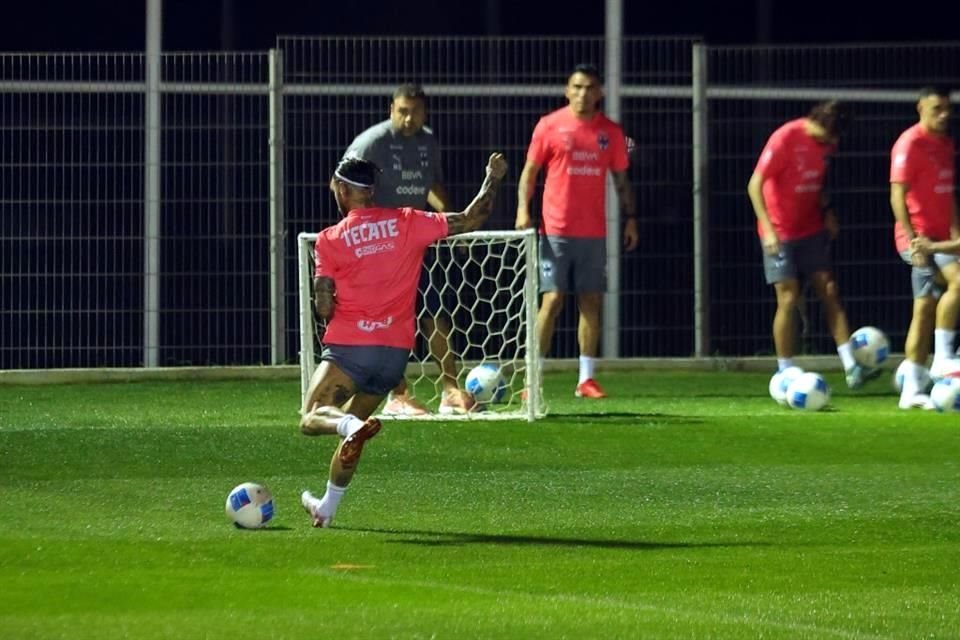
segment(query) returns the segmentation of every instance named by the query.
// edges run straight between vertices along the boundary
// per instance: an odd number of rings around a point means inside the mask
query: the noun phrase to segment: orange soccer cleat
[[[382,425],[379,419],[371,417],[367,419],[362,427],[343,440],[340,449],[339,456],[340,464],[347,469],[356,465],[362,452],[365,442],[374,437],[380,430]]]
[[[607,394],[603,390],[596,381],[591,378],[581,383],[578,384],[575,390],[575,396],[577,397],[595,399],[606,398]]]

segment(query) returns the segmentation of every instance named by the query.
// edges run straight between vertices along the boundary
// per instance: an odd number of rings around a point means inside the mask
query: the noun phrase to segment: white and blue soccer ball
[[[930,376],[930,371],[924,367],[920,367],[918,376],[919,378],[919,391],[923,393],[928,393],[933,385],[933,381]],[[908,360],[904,360],[895,371],[893,379],[893,386],[898,393],[902,392],[904,379],[904,369]]]
[[[483,363],[470,370],[465,381],[465,389],[479,405],[501,402],[507,393],[507,383],[498,366],[490,363]]]
[[[945,377],[934,384],[930,394],[930,398],[937,411],[944,412],[960,412],[960,379],[953,377]]]
[[[771,397],[779,404],[784,406],[788,405],[786,396],[789,385],[798,377],[804,373],[802,369],[796,366],[792,366],[779,371],[772,376],[769,383],[769,392]]]
[[[794,379],[787,388],[786,396],[787,402],[791,408],[808,411],[818,411],[828,404],[830,397],[830,389],[824,378],[819,373],[807,372]]]
[[[244,529],[256,529],[264,526],[274,517],[274,509],[272,493],[264,486],[253,482],[245,482],[232,489],[227,497],[225,508],[227,517],[233,522],[236,527]]]
[[[850,342],[855,360],[864,367],[871,369],[878,367],[887,359],[890,351],[889,341],[884,332],[875,327],[865,326],[855,331],[850,337]]]

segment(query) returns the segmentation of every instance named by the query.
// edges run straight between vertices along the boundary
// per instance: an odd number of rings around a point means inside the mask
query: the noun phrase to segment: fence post
[[[693,217],[694,327],[694,356],[700,358],[708,356],[710,352],[709,307],[710,300],[709,283],[709,204],[708,103],[706,90],[708,78],[707,59],[707,49],[705,43],[694,43],[692,50],[692,107]]]
[[[147,0],[145,69],[146,89],[145,95],[144,160],[144,282],[143,367],[155,367],[159,366],[159,310],[160,304],[159,283],[160,261],[161,167],[161,98],[160,87],[162,70],[161,63],[162,39],[162,0]]]
[[[284,155],[285,151],[284,132],[283,69],[282,50],[272,49],[268,52],[269,76],[269,195],[270,237],[269,241],[270,299],[270,329],[271,363],[276,365],[286,362],[286,323],[285,276],[286,262],[285,258]]]
[[[611,359],[620,357],[620,275],[622,251],[621,246],[622,217],[619,212],[617,199],[608,193],[605,210],[607,229],[606,243],[608,284],[604,299],[602,341],[604,359]],[[604,108],[608,117],[619,123],[621,115],[623,8],[623,0],[606,0],[606,25],[605,30],[606,72]],[[607,191],[611,192],[611,178],[607,176]]]

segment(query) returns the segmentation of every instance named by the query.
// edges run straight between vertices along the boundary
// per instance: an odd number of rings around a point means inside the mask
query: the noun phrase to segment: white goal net
[[[467,419],[471,420],[520,419],[534,420],[545,414],[541,385],[542,377],[536,331],[538,264],[536,231],[479,231],[445,238],[432,247],[423,266],[429,272],[428,285],[417,293],[417,344],[411,353],[406,377],[417,398],[431,409],[433,414],[416,419]],[[506,382],[507,391],[502,400],[466,414],[442,415],[437,413],[442,393],[441,369],[430,353],[427,328],[446,325],[442,318],[449,319],[449,344],[456,363],[456,375],[460,388],[465,388],[468,372],[480,363],[497,364]],[[298,237],[301,390],[302,397],[320,357],[323,328],[315,315],[312,294],[315,234],[301,233]],[[436,316],[441,318],[439,323],[428,322]]]

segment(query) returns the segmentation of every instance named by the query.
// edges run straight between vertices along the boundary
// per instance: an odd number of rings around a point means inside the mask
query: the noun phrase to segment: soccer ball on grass
[[[507,384],[498,366],[488,363],[483,363],[471,369],[467,375],[465,383],[465,389],[479,405],[501,402],[507,393]]]
[[[228,494],[225,507],[226,515],[234,524],[237,528],[248,529],[256,529],[265,526],[273,517],[274,511],[272,494],[265,486],[251,482],[246,482],[237,486]]]
[[[798,377],[804,373],[801,368],[793,366],[777,372],[771,378],[769,385],[769,392],[772,398],[779,404],[784,406],[788,405],[786,396],[789,385]]]
[[[850,342],[855,360],[864,367],[868,369],[873,369],[879,366],[887,359],[889,352],[889,341],[885,333],[876,327],[866,326],[855,331],[850,337]]]
[[[786,394],[787,403],[793,408],[808,411],[817,411],[823,408],[830,401],[830,389],[823,377],[819,373],[807,372],[799,376],[788,386]]]

